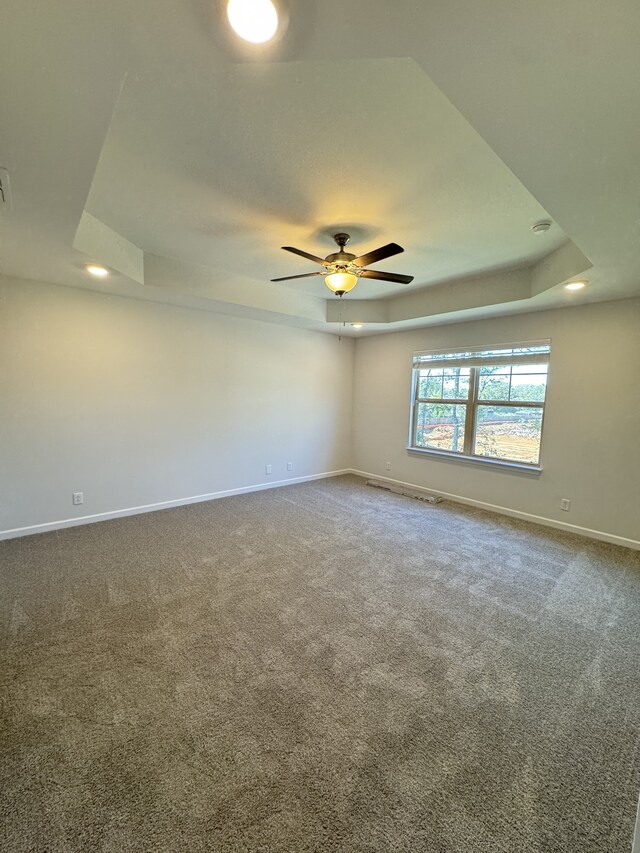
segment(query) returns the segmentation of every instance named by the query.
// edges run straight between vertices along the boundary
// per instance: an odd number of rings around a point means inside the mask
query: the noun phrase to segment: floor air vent
[[[401,486],[380,481],[372,480],[368,480],[366,485],[389,491],[401,495],[433,504],[442,503],[442,498],[424,491],[415,490]]]
[[[8,170],[4,168],[0,168],[0,210],[9,210],[11,207],[11,190]]]

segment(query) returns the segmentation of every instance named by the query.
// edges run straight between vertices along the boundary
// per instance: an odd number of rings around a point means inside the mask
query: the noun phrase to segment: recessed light
[[[585,287],[587,283],[586,281],[574,281],[576,282],[571,282],[565,285],[565,289],[572,291],[576,291],[581,289]]]
[[[278,28],[278,14],[276,8],[271,0],[228,0],[227,7],[227,16],[230,24],[236,34],[246,41],[256,44],[267,42],[273,38]]]
[[[103,278],[109,275],[109,270],[104,267],[100,265],[94,264],[86,264],[85,267],[86,271],[92,275],[99,278]]]
[[[552,226],[552,222],[549,220],[542,220],[538,222],[531,226],[531,230],[536,234],[544,234],[548,232]]]
[[[361,323],[351,323],[351,327],[357,329],[359,329],[363,327],[363,324]]]

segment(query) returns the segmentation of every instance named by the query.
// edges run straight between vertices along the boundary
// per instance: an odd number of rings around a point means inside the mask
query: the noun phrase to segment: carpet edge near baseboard
[[[342,469],[305,476],[252,485],[226,490],[147,504],[133,507],[129,507],[88,515],[24,526],[0,531],[0,541],[25,536],[32,535],[119,518],[141,514],[224,498],[242,494],[255,492],[344,475],[352,473],[351,469]]]
[[[584,537],[622,546],[634,550],[640,550],[640,541],[606,532],[583,527],[554,519],[529,513],[450,493],[440,490],[387,477],[374,473],[351,469],[349,473],[367,479],[374,479],[399,486],[432,494],[453,502],[471,506],[488,511],[576,534]],[[640,853],[640,844],[637,853]]]
[[[474,499],[352,468],[346,468],[306,476],[240,487],[232,489],[107,511],[90,515],[39,523],[0,531],[0,541],[124,517],[218,499],[248,493],[350,474],[367,479],[371,478],[399,486],[429,493],[451,501],[563,531],[635,550],[640,550],[640,541],[602,531],[592,529]],[[640,841],[637,842],[638,850],[632,853],[640,853]]]

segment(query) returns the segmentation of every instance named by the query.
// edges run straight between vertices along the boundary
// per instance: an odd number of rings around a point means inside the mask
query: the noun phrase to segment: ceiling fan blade
[[[276,282],[297,279],[303,278],[321,276],[325,274],[321,272],[313,272],[311,273],[303,274],[283,277],[271,279],[272,282]]]
[[[328,264],[324,259],[311,254],[299,249],[293,247],[287,246],[283,246],[282,249],[291,252],[314,262],[325,266]]]
[[[360,277],[402,284],[408,284],[415,278],[412,276],[384,272],[373,270],[364,270],[359,273]]]
[[[402,247],[395,243],[390,243],[386,245],[354,259],[352,262],[358,266],[364,267],[389,257],[403,252],[405,250]]]

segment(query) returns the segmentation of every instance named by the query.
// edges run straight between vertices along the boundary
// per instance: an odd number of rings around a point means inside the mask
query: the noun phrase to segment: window
[[[415,449],[457,455],[463,458],[490,460],[535,467],[540,464],[540,450],[550,348],[549,341],[456,352],[452,351],[417,353],[413,361],[413,393],[410,449]]]

